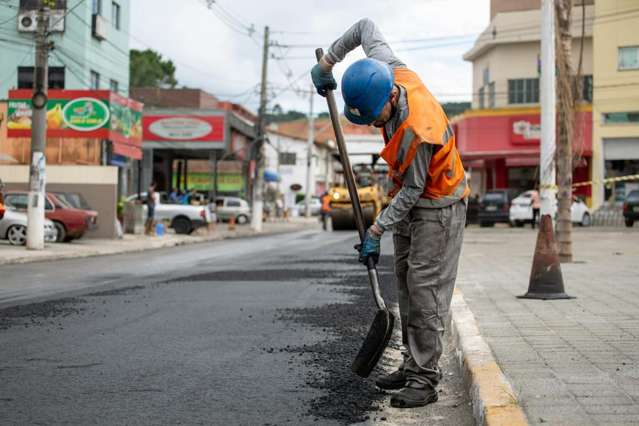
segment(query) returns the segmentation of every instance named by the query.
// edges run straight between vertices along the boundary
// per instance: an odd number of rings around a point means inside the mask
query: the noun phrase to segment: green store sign
[[[92,131],[103,127],[109,122],[110,116],[109,106],[100,100],[93,98],[80,98],[69,101],[61,110],[64,123],[70,128],[79,131]]]

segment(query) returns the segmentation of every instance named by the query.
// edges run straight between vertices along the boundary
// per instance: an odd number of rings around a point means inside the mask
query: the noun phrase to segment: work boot
[[[438,394],[436,390],[428,384],[424,384],[410,380],[401,391],[391,397],[391,406],[397,408],[408,408],[421,407],[437,401],[438,399]]]
[[[389,390],[394,390],[403,388],[406,384],[406,376],[403,370],[400,369],[390,374],[386,374],[378,376],[375,382],[378,387],[382,389]]]

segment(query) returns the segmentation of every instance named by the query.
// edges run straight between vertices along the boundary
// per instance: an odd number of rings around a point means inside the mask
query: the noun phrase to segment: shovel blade
[[[364,378],[368,377],[371,372],[381,357],[389,341],[392,334],[394,322],[394,317],[386,308],[378,310],[371,327],[355,359],[352,364],[352,371],[359,376]]]

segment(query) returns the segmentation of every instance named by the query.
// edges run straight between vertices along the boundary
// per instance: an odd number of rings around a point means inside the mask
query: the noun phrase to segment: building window
[[[488,86],[488,107],[493,109],[496,105],[495,94],[495,82],[491,82]]]
[[[111,21],[113,26],[118,30],[120,30],[121,26],[121,19],[120,6],[117,2],[112,2],[112,17]]]
[[[280,165],[296,165],[296,153],[294,152],[280,152],[279,155],[279,161]]]
[[[539,78],[532,78],[530,79],[520,79],[508,80],[508,100],[509,104],[514,104],[539,103]]]
[[[51,89],[65,89],[65,67],[48,67],[48,87]],[[17,73],[18,79],[18,83],[17,85],[18,89],[33,89],[34,67],[28,67],[20,66]]]
[[[102,11],[102,0],[93,0],[92,3],[92,14],[95,15],[101,15]]]
[[[119,91],[119,83],[117,80],[111,79],[110,82],[110,90],[113,92],[118,93]]]
[[[93,90],[98,90],[100,87],[100,75],[98,72],[91,70],[90,73],[90,89]]]
[[[603,122],[606,124],[634,123],[639,123],[639,111],[633,111],[629,112],[623,112],[603,113]]]
[[[485,85],[489,84],[490,80],[490,72],[488,67],[487,67],[483,69],[482,78],[483,85]]]
[[[479,90],[478,97],[479,95],[479,107],[480,109],[484,109],[485,107],[485,88],[483,87],[482,86]]]
[[[635,70],[639,69],[639,46],[632,46],[628,47],[620,47],[618,50],[618,70]]]

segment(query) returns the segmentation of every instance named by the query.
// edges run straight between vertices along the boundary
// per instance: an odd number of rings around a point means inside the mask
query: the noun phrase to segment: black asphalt
[[[372,320],[374,309],[363,267],[355,261],[352,233],[299,233],[193,245],[126,255],[0,267],[0,300],[5,306],[0,312],[0,423],[5,424],[339,424],[394,421],[386,411],[389,395],[374,386],[372,379],[363,380],[350,373],[350,364]],[[431,416],[439,424],[471,424],[469,408],[450,352],[443,361],[448,372],[441,394],[450,396],[449,403],[439,403],[423,412],[425,424]],[[382,256],[380,270],[384,296],[390,303],[396,301],[391,256]],[[25,290],[2,294],[2,284],[24,284]]]

